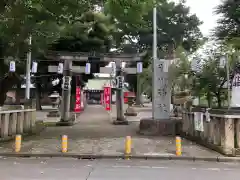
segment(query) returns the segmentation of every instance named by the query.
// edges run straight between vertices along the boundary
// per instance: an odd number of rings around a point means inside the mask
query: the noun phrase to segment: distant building
[[[112,102],[115,102],[116,99],[115,94],[115,86],[112,80],[112,78],[108,77],[98,77],[94,79],[89,79],[88,82],[84,88],[84,91],[86,94],[87,99],[88,103],[100,103],[101,101],[101,92],[102,94],[104,90],[104,86],[108,85],[112,87]],[[127,86],[128,85],[126,82],[123,90],[124,92],[128,91]]]
[[[89,104],[94,103],[100,104],[101,102],[101,93],[103,93],[104,86],[106,85],[110,85],[111,79],[108,77],[98,77],[94,79],[89,79],[85,87],[84,88],[84,92],[86,95],[87,101]]]

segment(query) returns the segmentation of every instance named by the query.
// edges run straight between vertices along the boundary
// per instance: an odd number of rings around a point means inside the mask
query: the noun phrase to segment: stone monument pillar
[[[153,100],[153,105],[152,109],[153,111],[153,115],[151,118],[141,119],[140,123],[139,132],[140,134],[149,135],[175,135],[176,131],[176,120],[170,120],[170,113],[171,95],[171,91],[169,79],[168,74],[168,64],[171,61],[163,59],[158,59],[156,62],[155,66],[153,68]]]

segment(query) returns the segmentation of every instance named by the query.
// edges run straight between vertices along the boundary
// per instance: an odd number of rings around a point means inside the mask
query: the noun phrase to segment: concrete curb
[[[220,156],[214,157],[194,156],[185,156],[165,155],[128,155],[130,156],[124,155],[113,155],[91,154],[85,154],[65,153],[43,153],[45,154],[39,153],[0,153],[1,158],[2,157],[14,157],[29,158],[33,157],[40,158],[58,158],[56,157],[64,158],[68,158],[87,159],[124,159],[128,158],[131,159],[154,160],[176,160],[195,161],[199,161],[218,162],[240,162],[240,157],[228,157]]]

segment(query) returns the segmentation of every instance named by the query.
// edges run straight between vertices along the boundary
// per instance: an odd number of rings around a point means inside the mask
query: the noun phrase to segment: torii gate
[[[64,69],[63,74],[64,81],[63,86],[62,94],[63,100],[61,106],[63,108],[61,112],[61,119],[58,125],[72,125],[74,121],[74,118],[70,116],[70,100],[71,92],[70,94],[72,73],[85,73],[85,66],[72,66],[73,62],[84,62],[93,63],[90,58],[98,59],[98,62],[104,61],[105,62],[115,62],[116,66],[116,76],[123,76],[123,71],[128,74],[137,74],[137,68],[126,68],[122,69],[121,64],[123,62],[141,62],[141,57],[145,55],[147,52],[142,53],[132,54],[116,53],[114,52],[110,53],[106,53],[94,54],[83,52],[56,52],[52,51],[48,53],[47,57],[56,61],[64,63],[63,68]],[[127,124],[123,112],[123,95],[122,88],[118,88],[116,93],[117,99],[116,106],[117,104],[117,118],[114,124]],[[106,73],[110,74],[113,70],[112,67],[100,67],[100,73]],[[48,72],[58,72],[58,66],[48,66]]]

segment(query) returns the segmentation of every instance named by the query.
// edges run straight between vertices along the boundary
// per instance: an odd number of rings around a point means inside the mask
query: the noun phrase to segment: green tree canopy
[[[112,44],[113,38],[113,33],[115,30],[115,26],[111,22],[109,17],[100,12],[89,11],[84,13],[76,20],[71,23],[66,25],[62,33],[62,35],[52,46],[53,49],[58,51],[81,52],[88,52],[92,51],[101,52],[109,52]]]
[[[199,43],[202,38],[202,35],[199,27],[201,24],[201,22],[195,14],[190,14],[189,8],[183,3],[177,3],[166,1],[157,4],[157,27],[158,25],[157,34],[158,46],[162,54],[168,53],[173,50],[179,46],[182,46],[185,50],[190,51],[195,51],[199,47]],[[144,46],[151,47],[152,45],[152,11],[149,11],[148,15],[143,18],[149,23],[149,27],[145,29],[139,29],[139,40],[140,44]]]
[[[163,0],[159,0],[156,5],[157,7],[157,37],[159,58],[166,58],[166,56],[173,59],[175,51],[178,47],[182,47],[186,52],[191,53],[195,51],[201,44],[202,46],[203,37],[199,28],[201,22],[196,15],[190,13],[189,8],[183,2],[177,3],[172,2]],[[141,19],[143,26],[134,30],[135,34],[130,36],[136,41],[134,42],[129,42],[121,46],[128,48],[124,48],[120,49],[124,52],[127,51],[133,51],[137,52],[137,50],[147,50],[148,52],[147,56],[144,59],[144,68],[151,64],[152,49],[153,31],[153,15],[152,8],[149,8],[149,11],[147,13],[143,14],[143,18]],[[133,85],[133,89],[137,90],[136,89],[136,76],[128,75],[127,80]]]
[[[228,42],[233,44],[235,47],[239,49],[240,47],[240,1],[238,0],[224,0],[218,7],[217,5],[216,12],[217,14],[221,15],[220,19],[218,21],[218,25],[214,31],[216,37],[221,40],[228,41]]]
[[[228,46],[221,44],[215,43],[217,44],[212,44],[205,50],[204,55],[198,57],[202,59],[203,63],[203,67],[201,72],[195,74],[192,89],[193,95],[198,96],[203,96],[207,97],[209,107],[210,106],[211,107],[213,103],[213,99],[215,99],[216,100],[215,105],[218,105],[216,106],[221,107],[225,104],[223,103],[227,98],[227,75],[226,64],[225,67],[220,66],[220,59],[223,55],[227,54],[228,55],[226,60],[228,61],[229,65],[230,76],[238,60],[237,54],[235,50],[229,46]]]

